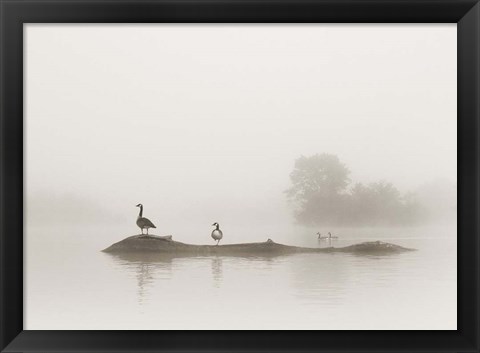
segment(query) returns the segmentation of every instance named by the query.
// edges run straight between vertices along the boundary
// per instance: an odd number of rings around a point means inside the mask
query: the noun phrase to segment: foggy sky
[[[456,183],[456,25],[172,25],[63,25],[27,24],[25,34],[25,142],[27,210],[37,207],[52,210],[56,215],[68,214],[68,200],[83,199],[94,209],[111,211],[112,219],[135,219],[138,210],[133,206],[140,202],[145,205],[145,215],[161,225],[186,222],[211,223],[215,221],[257,224],[291,217],[283,192],[289,185],[289,175],[296,157],[326,152],[338,155],[352,172],[351,180],[369,183],[383,179],[390,181],[403,192],[440,177]]]

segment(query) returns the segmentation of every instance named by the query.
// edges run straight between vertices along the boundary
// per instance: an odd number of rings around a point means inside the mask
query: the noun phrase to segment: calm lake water
[[[304,254],[274,257],[214,257],[160,258],[156,256],[120,256],[99,252],[104,248],[128,235],[117,237],[119,229],[104,227],[59,227],[27,227],[25,234],[25,329],[304,329],[457,329],[456,228],[450,227],[328,229],[340,238],[330,245],[338,247],[365,241],[380,240],[416,249],[417,251],[387,256],[363,256],[347,254]],[[281,231],[269,229],[263,233],[277,242],[311,247],[329,246],[328,241],[318,242],[313,229],[292,228]],[[211,243],[208,228],[200,239],[174,235],[174,240],[201,243]],[[240,242],[242,230],[236,230],[231,238],[226,231],[224,243]],[[267,237],[253,234],[245,241],[265,241]]]

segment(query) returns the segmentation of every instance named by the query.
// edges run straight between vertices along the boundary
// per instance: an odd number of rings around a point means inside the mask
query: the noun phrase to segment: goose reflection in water
[[[149,298],[148,295],[155,282],[159,279],[164,278],[170,278],[172,273],[172,266],[173,258],[169,256],[152,253],[109,253],[108,255],[119,267],[128,269],[127,271],[134,274],[137,282],[138,292],[138,303],[141,305],[147,302]]]
[[[212,276],[214,283],[214,284],[217,288],[220,287],[221,283],[223,279],[223,259],[220,257],[213,257],[211,260],[211,268]]]

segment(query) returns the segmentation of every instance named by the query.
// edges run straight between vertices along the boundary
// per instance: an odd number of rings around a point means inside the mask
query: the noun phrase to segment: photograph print
[[[24,196],[24,330],[457,330],[457,28],[454,24],[24,24]]]

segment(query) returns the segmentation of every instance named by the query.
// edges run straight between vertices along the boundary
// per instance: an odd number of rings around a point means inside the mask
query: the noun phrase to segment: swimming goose
[[[156,228],[156,226],[148,219],[142,216],[143,214],[143,205],[141,204],[139,204],[135,206],[138,207],[140,207],[140,211],[136,222],[137,226],[141,229],[143,236],[143,229],[146,229],[147,231],[147,236],[148,234],[148,229],[151,228]]]
[[[215,223],[211,225],[217,227],[212,231],[211,235],[213,239],[217,241],[217,244],[215,245],[218,245],[220,240],[223,238],[223,234],[221,230],[219,228],[219,224],[215,222]]]
[[[339,237],[335,236],[332,236],[330,232],[328,232],[328,236],[329,234],[328,239],[336,239]]]

